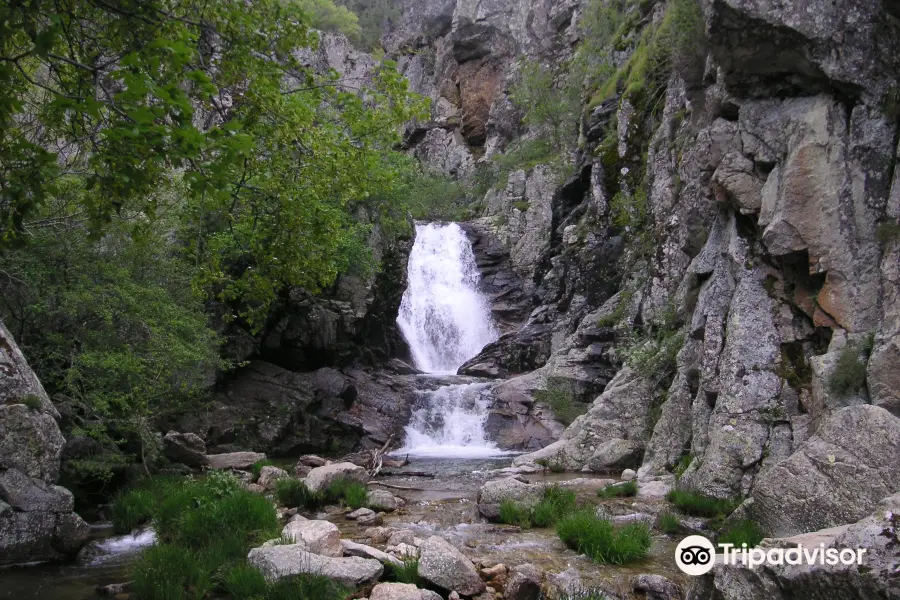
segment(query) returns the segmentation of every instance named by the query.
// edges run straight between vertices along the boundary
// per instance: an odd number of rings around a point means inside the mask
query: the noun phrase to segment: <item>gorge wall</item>
[[[860,519],[900,486],[900,476],[890,457],[900,448],[900,308],[898,297],[900,190],[898,123],[900,11],[892,2],[773,3],[756,0],[716,0],[701,3],[706,41],[698,60],[668,69],[652,105],[629,85],[636,55],[671,16],[672,1],[621,5],[626,17],[612,54],[620,78],[585,106],[565,176],[543,163],[516,170],[484,196],[482,217],[467,226],[478,246],[493,247],[484,264],[509,266],[508,278],[492,290],[503,313],[513,292],[524,320],[460,370],[464,373],[512,378],[494,387],[496,432],[512,447],[529,447],[528,427],[552,421],[538,391],[561,384],[592,405],[556,442],[516,462],[548,461],[599,472],[638,468],[642,480],[690,486],[716,496],[749,496],[746,506],[770,534],[791,534]],[[578,19],[588,3],[499,1],[411,3],[384,45],[417,90],[433,99],[432,121],[409,126],[409,149],[435,168],[462,179],[518,141],[534,135],[509,97],[523,61],[562,64],[581,44]],[[549,442],[563,428],[557,424],[543,428]]]

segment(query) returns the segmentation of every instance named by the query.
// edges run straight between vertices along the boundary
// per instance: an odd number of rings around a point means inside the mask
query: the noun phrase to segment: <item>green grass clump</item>
[[[835,368],[829,379],[829,386],[832,392],[842,397],[850,396],[860,391],[866,383],[866,364],[860,357],[859,349],[849,343],[842,351],[836,363]]]
[[[33,394],[27,394],[22,398],[22,402],[25,406],[31,410],[36,411],[40,410],[42,406],[41,399],[37,395]]]
[[[181,546],[162,543],[147,549],[136,562],[132,570],[132,593],[138,600],[200,600],[213,590],[214,586],[211,573],[214,565],[200,553]]]
[[[713,518],[726,516],[735,510],[740,503],[740,499],[730,498],[725,499],[708,496],[697,491],[688,489],[673,489],[666,496],[666,500],[670,502],[680,511],[693,516]]]
[[[422,581],[418,573],[418,569],[419,563],[418,559],[412,558],[404,560],[400,565],[389,563],[384,563],[385,571],[385,579],[390,581],[409,584],[420,585]]]
[[[561,519],[556,526],[557,534],[566,545],[576,551],[585,554],[597,563],[623,564],[643,558],[648,554],[652,541],[650,530],[646,523],[640,522],[629,523],[618,529],[608,520],[599,518],[593,509],[586,508],[574,512]]]
[[[627,481],[619,483],[607,485],[607,486],[597,491],[597,496],[601,498],[632,497],[636,495],[638,490],[637,482],[633,481]]]
[[[523,528],[531,528],[531,512],[528,508],[520,506],[514,500],[506,499],[501,502],[499,510],[499,518],[500,522],[509,525],[516,525]]]
[[[240,564],[227,571],[222,579],[222,587],[229,595],[232,600],[344,600],[347,591],[327,577],[316,575],[303,575],[282,578],[275,582],[268,582],[259,570],[246,564]]]
[[[669,535],[673,535],[679,532],[681,523],[680,517],[672,512],[666,511],[659,514],[657,518],[656,525],[659,530]]]
[[[339,503],[355,510],[366,506],[368,502],[368,494],[366,485],[360,482],[343,478],[333,481],[324,492],[324,497],[326,502]]]
[[[289,508],[304,508],[309,510],[313,510],[324,504],[324,499],[321,494],[314,492],[308,488],[304,482],[293,477],[283,477],[276,480],[275,485],[275,496],[278,502],[282,505]]]
[[[262,459],[254,463],[251,468],[252,477],[254,482],[258,480],[260,476],[262,468],[265,466],[273,466],[273,464],[270,460],[266,459]]]
[[[740,548],[744,543],[749,547],[755,547],[763,540],[764,534],[757,523],[748,519],[744,519],[736,522],[728,526],[721,531],[718,537],[718,543],[730,543]]]
[[[151,520],[156,500],[149,491],[141,489],[134,489],[127,492],[121,492],[112,500],[110,518],[115,533],[121,535],[127,534]]]

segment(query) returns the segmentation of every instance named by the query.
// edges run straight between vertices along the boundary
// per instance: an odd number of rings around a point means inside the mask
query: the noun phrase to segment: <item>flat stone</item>
[[[388,563],[396,566],[400,566],[404,563],[397,558],[387,553],[370,546],[342,538],[341,543],[344,555],[349,556],[355,556],[363,558],[367,558],[377,560],[383,564]]]
[[[300,544],[294,545],[281,545],[264,548],[253,548],[248,555],[248,563],[260,569],[268,580],[273,580],[303,574],[315,574],[324,576],[352,589],[359,589],[374,583],[382,576],[384,570],[381,561],[357,557],[347,557],[339,558],[323,556],[311,553]]]
[[[253,466],[256,462],[266,459],[266,454],[253,452],[236,452],[220,454],[205,455],[210,468],[219,470],[236,469],[248,469]]]

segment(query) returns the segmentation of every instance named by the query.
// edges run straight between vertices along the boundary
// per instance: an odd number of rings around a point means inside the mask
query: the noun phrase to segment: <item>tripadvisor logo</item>
[[[728,566],[740,564],[752,569],[762,565],[840,565],[862,565],[866,549],[834,548],[826,548],[824,543],[812,548],[799,546],[788,548],[748,548],[744,543],[739,549],[734,544],[718,544],[718,551],[721,557],[718,561]],[[716,562],[717,548],[704,536],[693,535],[685,538],[676,547],[675,556],[676,564],[682,572],[694,576],[706,574],[711,570]]]

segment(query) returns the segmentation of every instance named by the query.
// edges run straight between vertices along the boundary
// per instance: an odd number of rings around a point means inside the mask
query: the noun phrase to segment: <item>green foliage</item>
[[[628,309],[634,292],[627,290],[621,294],[618,304],[612,312],[600,318],[597,323],[597,327],[611,327],[616,325],[622,321]]]
[[[525,114],[524,121],[539,137],[547,139],[554,149],[561,150],[571,145],[577,136],[577,130],[581,109],[580,82],[570,82],[560,73],[543,64],[535,63],[521,63],[518,78],[511,90],[510,95],[511,101]],[[557,79],[564,80],[558,84]]]
[[[749,547],[754,547],[758,545],[765,536],[757,523],[751,520],[741,520],[729,525],[720,532],[717,539],[718,544],[732,544],[740,548],[744,543]]]
[[[398,22],[401,14],[400,5],[392,0],[337,0],[337,4],[345,6],[357,15],[361,31],[358,43],[359,47],[366,51],[381,49],[380,39],[385,25]]]
[[[693,455],[681,455],[674,466],[673,471],[675,475],[676,479],[680,479],[689,467],[694,459]]]
[[[641,187],[633,193],[621,189],[610,201],[610,213],[613,224],[627,232],[633,233],[647,227],[649,220],[649,208],[646,190]]]
[[[597,496],[601,498],[631,497],[636,496],[638,490],[636,481],[627,481],[609,485],[597,491]]]
[[[261,459],[253,464],[251,468],[252,480],[255,481],[259,479],[261,471],[264,466],[273,466],[273,464],[270,460],[266,459]]]
[[[681,523],[680,517],[675,513],[668,511],[664,511],[657,516],[656,527],[661,531],[669,535],[674,535],[680,531]]]
[[[421,585],[422,581],[418,573],[419,562],[417,558],[408,558],[399,565],[391,563],[385,563],[385,580],[408,584]]]
[[[861,358],[861,349],[854,344],[847,344],[840,354],[828,381],[831,391],[841,397],[847,397],[859,392],[864,386],[866,382],[866,364]]]
[[[690,489],[673,489],[666,496],[666,500],[673,504],[678,510],[692,516],[715,518],[725,517],[732,513],[741,502],[739,498],[715,498]]]
[[[531,517],[529,509],[518,504],[514,501],[509,499],[505,499],[500,503],[499,514],[499,522],[510,525],[516,525],[525,529],[531,527]]]
[[[405,197],[413,218],[421,220],[438,220],[459,221],[474,217],[476,207],[471,189],[464,183],[450,178],[442,174],[432,172],[411,162],[406,168],[406,176],[402,188],[398,187],[398,192]]]
[[[475,177],[474,187],[476,195],[482,194],[492,187],[506,188],[509,175],[518,170],[528,171],[540,165],[546,165],[559,177],[565,172],[561,156],[550,140],[543,138],[536,139],[517,140],[503,153],[495,155],[488,164],[480,165]],[[527,204],[524,209],[527,210]]]
[[[35,394],[26,394],[22,399],[22,403],[28,408],[33,411],[38,411],[41,409],[42,405],[41,399]]]
[[[362,30],[356,14],[343,5],[337,5],[331,0],[289,0],[307,15],[309,26],[315,29],[330,32],[340,33],[346,36],[353,42],[359,44],[362,37]]]
[[[503,523],[518,526],[525,529],[533,527],[550,527],[576,507],[576,494],[572,491],[554,485],[545,488],[541,500],[531,508],[522,506],[511,500],[507,499],[501,502],[499,520]]]
[[[121,492],[112,500],[110,517],[115,533],[120,535],[127,534],[140,526],[149,522],[152,517],[154,506],[157,500],[149,491],[142,489],[134,489],[127,492]]]
[[[625,360],[630,367],[656,385],[663,384],[675,373],[677,355],[684,343],[684,335],[679,331],[680,325],[677,310],[673,302],[664,309],[659,311],[645,326],[642,335],[635,336],[624,350]]]
[[[147,506],[146,498],[153,498],[149,511],[160,542],[143,553],[133,566],[134,594],[137,600],[174,600],[203,598],[219,585],[245,589],[253,584],[254,577],[244,570],[232,577],[234,567],[241,565],[249,549],[276,535],[280,528],[274,508],[266,499],[243,489],[235,477],[223,472],[213,472],[204,480],[158,478],[143,482],[142,487],[123,496],[119,504],[122,515],[138,515]],[[130,512],[125,511],[125,506],[131,506]]]
[[[275,485],[275,496],[280,505],[290,508],[303,508],[311,510],[317,508],[323,504],[323,499],[321,495],[310,490],[303,481],[292,477],[284,477],[276,480]]]
[[[623,564],[643,558],[647,555],[652,544],[652,538],[648,526],[642,522],[630,523],[618,529],[608,520],[599,518],[593,508],[585,508],[571,513],[559,521],[556,526],[557,534],[566,545],[578,552],[586,554],[597,563]]]
[[[556,419],[565,425],[569,425],[579,416],[585,413],[589,407],[585,404],[577,401],[572,383],[568,379],[550,377],[547,382],[547,387],[542,390],[536,390],[534,395],[537,401],[546,403],[553,412]]]

